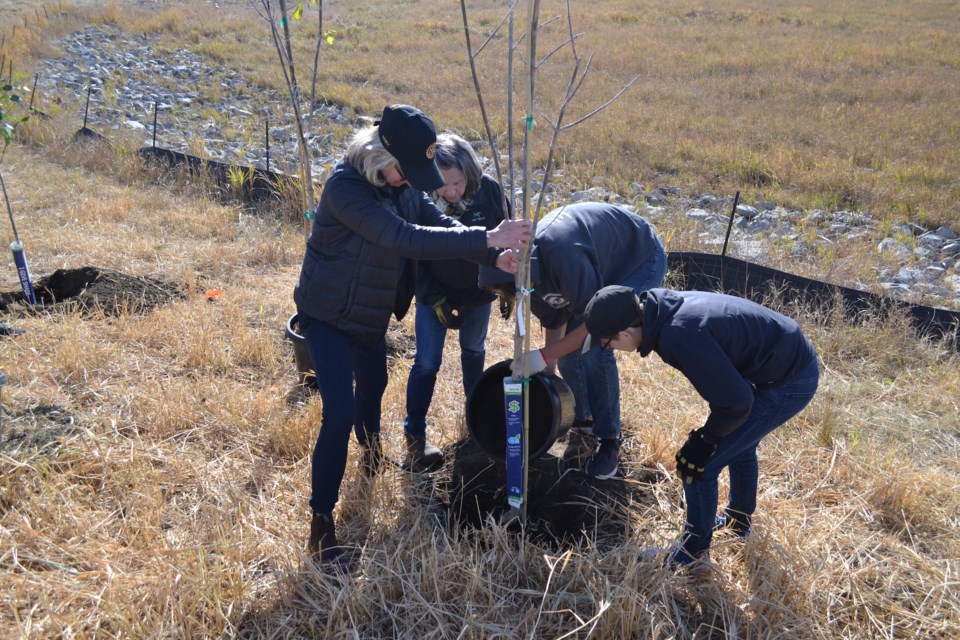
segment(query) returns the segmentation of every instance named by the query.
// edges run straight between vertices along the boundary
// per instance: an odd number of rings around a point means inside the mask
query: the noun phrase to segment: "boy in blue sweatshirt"
[[[662,360],[682,373],[708,403],[710,412],[703,426],[690,434],[676,456],[677,470],[683,484],[686,506],[686,534],[681,545],[671,551],[668,561],[671,565],[684,565],[707,556],[714,528],[728,527],[742,538],[749,534],[757,497],[758,475],[757,447],[762,438],[804,409],[816,393],[819,377],[816,351],[794,320],[746,299],[715,293],[654,288],[639,294],[631,287],[607,286],[596,293],[585,309],[585,323],[589,334],[584,350],[595,344],[606,350],[638,351],[643,358],[655,351]],[[727,467],[730,481],[728,505],[718,517],[718,475]]]

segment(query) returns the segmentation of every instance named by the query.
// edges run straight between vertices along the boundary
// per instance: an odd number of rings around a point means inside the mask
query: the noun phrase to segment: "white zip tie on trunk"
[[[524,337],[525,333],[524,316],[524,312],[523,307],[525,298],[529,297],[534,290],[535,289],[527,289],[523,287],[517,287],[517,309],[516,313],[519,337]]]

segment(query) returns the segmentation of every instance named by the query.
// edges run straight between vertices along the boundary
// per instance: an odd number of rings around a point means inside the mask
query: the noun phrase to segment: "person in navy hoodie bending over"
[[[639,294],[631,288],[612,286],[597,291],[585,309],[585,322],[589,335],[584,347],[638,352],[643,358],[655,351],[664,362],[681,372],[709,404],[709,413],[702,427],[691,431],[675,458],[686,501],[686,534],[682,542],[667,553],[666,560],[671,566],[684,565],[707,556],[715,528],[728,528],[741,538],[749,535],[756,506],[759,479],[757,448],[761,439],[804,409],[816,394],[819,376],[816,350],[794,320],[746,299],[716,293],[655,288]],[[718,516],[718,475],[726,467],[729,474],[729,497],[723,513]]]
[[[343,157],[332,170],[316,208],[298,283],[294,292],[299,325],[313,362],[322,403],[321,425],[312,458],[311,527],[307,552],[324,562],[335,560],[343,551],[337,540],[333,514],[345,469],[351,426],[364,449],[363,464],[373,474],[381,463],[380,438],[381,400],[388,380],[385,336],[391,314],[403,317],[414,294],[416,260],[462,257],[493,265],[498,260],[496,248],[518,248],[531,237],[531,222],[506,220],[491,231],[483,227],[467,227],[442,214],[424,193],[439,189],[445,182],[435,162],[436,130],[432,121],[418,109],[407,105],[387,105],[376,125],[355,132]]]
[[[591,435],[598,439],[596,451],[583,467],[586,474],[597,479],[611,478],[617,473],[621,446],[619,373],[613,353],[598,349],[580,351],[588,332],[583,323],[583,313],[592,296],[604,286],[614,284],[627,285],[640,292],[663,283],[667,267],[666,252],[652,225],[635,213],[623,207],[601,202],[582,202],[557,208],[539,220],[530,260],[532,288],[529,295],[531,313],[539,319],[545,330],[545,346],[511,362],[512,375],[519,380],[525,369],[532,375],[556,367],[573,393],[575,400],[575,420],[570,430]],[[508,295],[516,294],[514,279],[518,264],[514,252],[505,252],[506,271],[484,267],[480,268],[480,284]]]
[[[485,357],[485,344],[494,293],[478,287],[478,263],[463,259],[421,261],[418,265],[415,326],[416,352],[406,391],[407,416],[404,425],[408,447],[406,465],[414,471],[431,469],[442,463],[441,451],[426,440],[427,414],[433,395],[448,330],[456,330],[459,340],[463,390],[466,397],[483,372]],[[478,157],[466,139],[451,133],[442,133],[438,135],[435,159],[446,182],[429,196],[442,212],[467,226],[479,226],[492,230],[506,218],[502,191],[495,179],[483,174]]]

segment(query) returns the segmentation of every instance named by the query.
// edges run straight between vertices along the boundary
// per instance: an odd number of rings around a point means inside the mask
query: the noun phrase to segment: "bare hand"
[[[516,275],[518,267],[518,260],[514,250],[505,250],[498,255],[496,262],[496,266],[500,269],[511,274]]]
[[[529,243],[532,236],[532,221],[523,219],[524,220],[504,220],[494,229],[487,232],[487,246],[509,249],[513,249],[518,248]]]

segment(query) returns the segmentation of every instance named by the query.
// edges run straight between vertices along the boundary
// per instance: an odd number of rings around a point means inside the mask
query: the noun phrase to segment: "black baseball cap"
[[[611,285],[601,289],[593,296],[586,306],[584,316],[588,334],[580,353],[586,353],[591,347],[594,342],[599,343],[642,321],[643,309],[636,291],[631,287],[619,285]]]
[[[433,121],[418,109],[409,105],[388,105],[384,109],[381,119],[375,122],[378,127],[378,136],[385,149],[396,159],[405,178],[414,188],[424,192],[431,192],[443,186],[445,182],[435,161],[436,143],[436,129]]]

